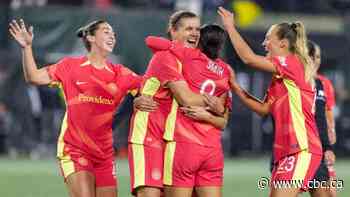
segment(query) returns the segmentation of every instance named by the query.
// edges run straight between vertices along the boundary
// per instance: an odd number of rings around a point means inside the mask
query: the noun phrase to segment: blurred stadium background
[[[349,95],[350,85],[350,55],[350,0],[141,0],[0,0],[0,7],[0,100],[0,196],[10,197],[21,196],[29,197],[60,196],[67,196],[62,179],[58,175],[58,168],[55,161],[56,141],[64,108],[63,102],[58,90],[45,87],[36,87],[25,84],[22,73],[19,47],[12,42],[7,29],[9,21],[16,18],[24,18],[26,22],[34,26],[34,50],[38,63],[43,66],[52,63],[67,55],[80,55],[84,53],[83,45],[76,37],[74,33],[79,27],[90,21],[101,18],[108,20],[117,33],[117,46],[111,59],[115,62],[120,62],[140,74],[144,72],[151,54],[144,44],[144,38],[148,35],[165,35],[168,16],[176,9],[189,9],[201,15],[203,24],[217,22],[216,8],[221,5],[235,12],[240,30],[253,49],[263,54],[262,42],[269,25],[280,22],[300,20],[305,23],[309,38],[320,44],[322,51],[322,62],[321,71],[333,82],[336,92],[337,105],[335,109],[336,119],[337,143],[335,147],[337,158],[336,166],[338,178],[344,181],[345,186],[350,180],[350,99]],[[269,177],[269,164],[272,141],[272,124],[269,118],[261,118],[252,113],[234,97],[233,104],[233,112],[228,126],[223,133],[223,141],[226,158],[224,196],[266,196],[269,190],[257,190],[257,181],[261,176]],[[132,98],[128,98],[119,110],[114,123],[115,145],[118,158],[118,172],[120,188],[120,196],[129,196],[129,180],[127,164],[125,160],[126,153],[128,122],[131,109]],[[231,45],[227,42],[223,55],[236,71],[239,82],[256,96],[262,98],[271,77],[267,74],[247,69],[233,51]],[[350,197],[350,191],[345,188],[340,191],[339,196]]]

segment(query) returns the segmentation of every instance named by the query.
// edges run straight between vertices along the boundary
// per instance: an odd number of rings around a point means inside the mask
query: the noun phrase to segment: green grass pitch
[[[59,175],[58,166],[55,159],[47,160],[41,160],[33,161],[25,159],[13,160],[5,158],[0,158],[0,197],[63,197],[68,196],[63,180]],[[268,189],[260,190],[257,187],[257,182],[260,177],[269,177],[268,166],[270,161],[266,158],[255,159],[236,158],[225,160],[224,185],[223,192],[223,197],[233,197],[268,196]],[[338,159],[336,167],[338,178],[344,181],[344,188],[339,190],[338,197],[350,197],[350,189],[347,188],[348,183],[350,183],[350,160]],[[131,196],[129,193],[129,171],[126,160],[117,160],[117,172],[119,184],[119,197],[124,197]],[[309,196],[305,194],[301,196]]]

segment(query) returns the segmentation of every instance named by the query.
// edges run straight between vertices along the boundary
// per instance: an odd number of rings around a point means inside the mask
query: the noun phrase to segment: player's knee
[[[86,189],[77,190],[79,189],[71,191],[70,192],[70,197],[95,197],[95,195],[93,191],[94,190]]]
[[[146,187],[142,186],[144,187],[140,187],[136,189],[136,197],[160,197],[161,193],[160,189],[159,188],[151,187]]]

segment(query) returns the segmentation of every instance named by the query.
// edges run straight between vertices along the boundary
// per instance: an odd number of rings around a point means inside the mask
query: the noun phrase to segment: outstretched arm
[[[247,107],[261,116],[265,116],[268,114],[269,114],[270,109],[270,105],[268,102],[260,100],[250,94],[249,93],[238,86],[238,87],[233,88],[232,90],[240,99]]]
[[[233,12],[232,13],[225,9],[221,7],[219,7],[218,12],[221,18],[223,24],[225,28],[229,35],[232,44],[236,51],[238,55],[244,63],[258,69],[269,72],[273,72],[273,73],[277,72],[276,68],[273,63],[266,58],[266,57],[255,54],[241,36],[235,27],[234,22],[235,24]]]
[[[231,90],[234,93],[238,96],[243,103],[245,105],[250,109],[255,112],[261,116],[265,116],[269,114],[271,105],[266,99],[263,101],[260,100],[250,94],[239,86],[240,85],[236,82],[235,75],[235,74],[233,70],[230,70],[231,74],[230,82]]]
[[[47,69],[45,68],[38,69],[33,56],[32,46],[33,36],[33,27],[30,27],[28,31],[22,18],[21,20],[20,18],[19,25],[16,20],[14,20],[9,24],[10,26],[9,31],[12,36],[17,42],[21,47],[22,51],[22,62],[24,75],[26,82],[36,85],[45,85],[50,83],[51,81]]]

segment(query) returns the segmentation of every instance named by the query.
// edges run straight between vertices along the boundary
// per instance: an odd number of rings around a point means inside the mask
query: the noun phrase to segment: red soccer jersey
[[[114,113],[124,97],[130,90],[138,88],[142,79],[134,73],[125,67],[119,64],[113,64],[109,63],[104,69],[98,69],[91,65],[86,57],[80,57],[78,58],[65,58],[55,64],[48,67],[48,71],[53,84],[59,84],[64,93],[66,105],[66,113],[62,124],[61,131],[58,141],[58,148],[57,152],[58,156],[62,156],[64,151],[68,151],[66,145],[68,145],[84,153],[93,160],[105,159],[113,156],[112,119]]]
[[[278,75],[274,76],[268,91],[268,100],[271,104],[271,112],[274,119],[275,125],[274,152],[274,157],[276,161],[285,156],[305,150],[315,154],[323,154],[314,116],[315,91],[312,88],[305,80],[304,75],[304,66],[295,55],[290,55],[286,57],[276,57],[272,58],[272,62],[274,63],[278,71]]]
[[[160,51],[155,53],[150,61],[141,86],[141,94],[151,96],[155,101],[159,103],[159,106],[157,110],[153,112],[146,112],[135,110],[132,116],[129,137],[129,143],[143,144],[153,146],[159,146],[163,139],[162,139],[166,125],[167,118],[173,108],[176,108],[177,104],[173,98],[169,89],[165,87],[165,84],[170,81],[184,80],[181,74],[182,66],[176,59],[175,56],[168,51]]]
[[[332,110],[335,105],[335,95],[333,86],[330,80],[324,76],[319,74],[317,76],[320,81],[321,81],[324,88],[324,91],[326,99],[326,109],[328,110]]]
[[[229,92],[229,78],[230,76],[229,67],[226,63],[219,59],[212,61],[198,49],[186,48],[180,43],[176,42],[171,42],[165,39],[154,37],[149,37],[146,41],[147,43],[153,50],[160,49],[164,50],[168,47],[171,52],[181,61],[183,65],[182,74],[192,91],[196,93],[207,93],[211,95],[218,96]],[[196,143],[205,146],[209,146],[216,147],[221,145],[221,130],[210,124],[192,119],[184,115],[184,113],[177,109],[176,115],[172,114],[168,119],[166,130],[164,134],[164,139],[168,141],[173,141],[191,143]],[[231,97],[228,97],[229,102],[226,103],[231,107]],[[172,127],[167,125],[174,125]]]

